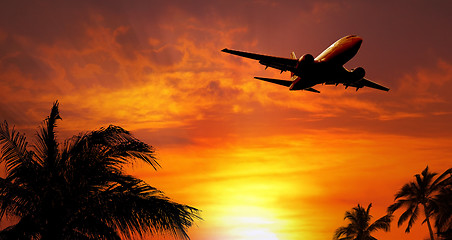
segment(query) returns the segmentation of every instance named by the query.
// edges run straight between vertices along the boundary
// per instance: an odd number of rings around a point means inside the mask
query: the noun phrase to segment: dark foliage
[[[356,208],[355,206],[351,211],[347,211],[344,218],[351,222],[345,227],[341,227],[337,229],[334,235],[333,239],[338,240],[377,240],[371,234],[376,231],[382,229],[380,230],[389,231],[390,229],[390,224],[392,219],[392,215],[388,214],[380,218],[371,224],[370,222],[372,218],[370,214],[370,209],[373,204],[368,204],[367,210],[358,204]]]
[[[438,228],[442,224],[450,223],[450,215],[442,217],[444,208],[451,203],[443,202],[447,196],[446,187],[450,188],[450,174],[452,169],[449,169],[435,179],[437,173],[429,172],[428,165],[420,174],[415,174],[415,180],[404,185],[401,189],[395,196],[395,203],[388,207],[388,212],[393,213],[400,208],[404,208],[406,209],[399,218],[398,222],[398,226],[401,226],[404,222],[408,220],[406,231],[408,233],[418,218],[421,210],[422,209],[429,231],[431,240],[434,240],[434,232],[430,220],[435,215],[437,219],[436,224]]]
[[[159,167],[152,147],[136,139],[127,131],[117,126],[111,126],[87,133],[80,134],[67,140],[60,146],[57,141],[55,131],[56,121],[60,119],[57,102],[54,103],[50,114],[37,134],[38,138],[33,150],[29,150],[25,136],[10,128],[6,121],[0,125],[1,162],[5,162],[7,173],[6,178],[0,178],[0,218],[7,216],[16,216],[20,218],[18,223],[5,229],[0,232],[0,239],[117,239],[159,233],[167,233],[176,237],[188,238],[186,230],[192,225],[195,219],[199,219],[198,210],[192,207],[176,203],[165,197],[163,193],[143,181],[125,173],[123,165],[141,161],[155,168]]]

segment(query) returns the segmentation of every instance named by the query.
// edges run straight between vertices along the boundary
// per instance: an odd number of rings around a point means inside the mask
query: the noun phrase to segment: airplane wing
[[[364,87],[364,86],[367,87],[373,88],[385,91],[389,91],[389,88],[383,86],[371,81],[367,79],[364,78],[360,80],[349,85],[358,89]]]
[[[271,67],[283,71],[295,71],[295,69],[298,63],[297,59],[284,58],[265,55],[258,54],[239,51],[227,49],[226,48],[221,51],[231,54],[256,60],[258,60],[260,64],[261,64],[267,67]]]

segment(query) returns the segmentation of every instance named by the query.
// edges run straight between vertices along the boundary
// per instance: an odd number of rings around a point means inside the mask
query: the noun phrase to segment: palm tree
[[[370,224],[372,217],[369,213],[372,204],[368,205],[367,210],[358,204],[356,208],[355,206],[351,211],[346,211],[344,219],[347,219],[351,222],[345,227],[339,227],[335,232],[333,239],[338,240],[377,240],[371,234],[376,231],[381,229],[387,232],[390,228],[390,223],[392,219],[392,215],[389,214],[382,217],[375,221],[374,223]]]
[[[136,139],[127,131],[117,126],[111,126],[87,133],[82,133],[67,140],[60,146],[57,141],[55,132],[56,122],[59,118],[58,102],[54,102],[50,115],[39,130],[36,145],[29,151],[25,136],[10,128],[6,121],[0,125],[1,162],[5,163],[7,173],[5,178],[0,178],[0,220],[5,216],[15,216],[20,219],[17,224],[8,227],[0,232],[0,239],[113,239],[130,238],[147,234],[164,233],[177,237],[189,239],[186,231],[196,219],[200,219],[198,209],[173,202],[160,191],[141,180],[125,173],[123,165],[141,161],[155,168],[159,167],[152,147]]]
[[[405,232],[410,232],[411,227],[417,219],[419,214],[420,208],[422,206],[425,217],[429,231],[431,240],[434,240],[434,235],[430,220],[436,205],[434,199],[446,182],[447,174],[452,170],[450,169],[435,179],[433,178],[438,174],[433,172],[429,172],[428,166],[419,174],[415,175],[416,180],[405,184],[395,196],[395,203],[388,207],[388,212],[392,214],[398,209],[402,207],[406,207],[406,209],[399,218],[398,222],[398,226],[401,226],[408,219],[408,224]]]
[[[443,185],[433,200],[434,204],[433,205],[432,214],[435,218],[435,226],[437,230],[438,237],[442,239],[452,239],[452,176],[452,172],[449,172],[449,176],[443,181]]]

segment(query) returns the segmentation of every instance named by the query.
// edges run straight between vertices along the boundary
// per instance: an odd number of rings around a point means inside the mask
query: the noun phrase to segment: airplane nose
[[[363,40],[361,37],[357,36],[355,37],[354,37],[353,41],[353,45],[355,46],[359,46],[357,47],[361,46],[361,44]]]
[[[363,40],[360,36],[356,35],[349,35],[349,36],[342,38],[345,39],[344,43],[348,43],[349,46],[360,47]]]
[[[357,36],[355,36],[354,39],[353,39],[356,44],[361,44],[363,40],[361,37]]]

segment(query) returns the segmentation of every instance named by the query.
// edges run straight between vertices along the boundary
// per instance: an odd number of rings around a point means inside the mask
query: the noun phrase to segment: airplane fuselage
[[[362,38],[355,36],[348,36],[338,40],[326,49],[314,59],[312,63],[306,62],[310,65],[303,68],[302,57],[296,69],[293,73],[298,76],[293,82],[289,89],[292,90],[300,90],[312,87],[318,84],[330,83],[334,82],[334,84],[339,83],[346,83],[350,78],[354,78],[352,72],[344,68],[343,65],[355,56],[361,46]]]
[[[320,62],[326,62],[342,66],[343,65],[354,57],[358,51],[362,43],[362,38],[358,36],[350,35],[352,36],[347,36],[340,39],[331,45],[316,57],[313,61]]]

